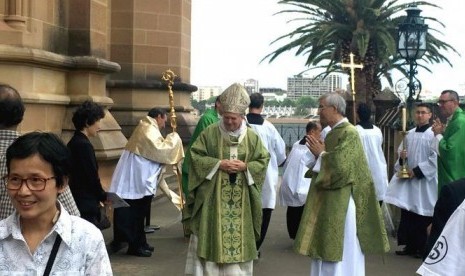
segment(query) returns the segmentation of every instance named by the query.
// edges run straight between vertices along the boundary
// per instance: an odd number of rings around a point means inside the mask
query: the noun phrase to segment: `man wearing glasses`
[[[438,155],[438,189],[439,193],[443,186],[451,182],[459,179],[465,177],[465,149],[464,145],[465,141],[465,113],[459,106],[459,98],[457,92],[450,90],[446,90],[441,93],[438,103],[441,112],[447,119],[447,123],[443,124],[437,117],[434,122],[432,128],[435,135]]]
[[[365,254],[372,253],[383,253],[389,251],[389,243],[382,219],[380,207],[376,197],[374,184],[359,135],[355,127],[349,123],[345,117],[346,103],[343,97],[336,93],[328,93],[319,98],[319,112],[321,124],[330,125],[331,129],[323,142],[312,136],[307,136],[307,143],[310,150],[317,159],[316,164],[306,175],[311,174],[312,179],[301,221],[294,244],[295,251],[312,258],[310,275],[365,275]]]
[[[435,137],[433,142],[438,153],[438,191],[439,195],[434,210],[431,228],[427,242],[424,258],[435,259],[440,258],[441,254],[436,254],[440,251],[441,243],[435,244],[446,224],[452,214],[463,201],[465,197],[465,147],[463,146],[465,141],[465,114],[459,106],[459,100],[457,92],[450,90],[446,90],[442,92],[438,102],[441,112],[447,119],[447,124],[442,124],[439,119],[436,119],[433,125],[433,130]]]
[[[398,152],[399,158],[395,164],[396,171],[389,184],[384,201],[401,208],[401,216],[397,236],[398,245],[405,245],[403,250],[396,251],[396,255],[410,255],[420,259],[423,255],[427,237],[427,233],[426,229],[432,220],[434,206],[437,199],[437,155],[431,145],[434,138],[434,135],[430,125],[431,113],[430,107],[426,104],[422,103],[416,106],[415,111],[415,117],[416,127],[409,130],[403,142],[399,145]],[[402,169],[403,162],[407,162],[408,172],[409,178],[399,178],[396,173]]]

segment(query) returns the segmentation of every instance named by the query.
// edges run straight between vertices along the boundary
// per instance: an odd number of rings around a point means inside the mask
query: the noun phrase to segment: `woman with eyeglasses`
[[[5,220],[0,221],[0,267],[2,272],[11,275],[58,275],[62,273],[69,275],[112,275],[111,267],[101,232],[92,224],[78,217],[70,215],[56,199],[67,185],[70,166],[70,157],[68,149],[56,135],[49,133],[32,132],[18,138],[7,150],[6,156],[7,174],[4,178],[7,191],[16,211]]]

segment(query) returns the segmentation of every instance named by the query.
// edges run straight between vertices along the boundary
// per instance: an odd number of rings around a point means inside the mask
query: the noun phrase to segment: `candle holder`
[[[408,170],[407,158],[402,158],[403,163],[401,169],[397,174],[397,177],[402,179],[406,179],[410,178],[410,176],[408,172],[409,168]],[[401,133],[403,137],[403,144],[402,142],[403,148],[402,146],[403,151],[406,150],[406,140],[405,138],[408,132],[406,131],[401,131]]]

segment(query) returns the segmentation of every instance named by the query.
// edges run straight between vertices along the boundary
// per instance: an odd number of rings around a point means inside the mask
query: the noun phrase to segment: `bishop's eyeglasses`
[[[32,177],[22,178],[18,176],[10,176],[8,175],[3,177],[3,179],[5,183],[6,188],[9,190],[20,190],[24,182],[26,184],[27,188],[31,191],[40,191],[44,190],[47,182],[48,181],[52,179],[55,179],[55,176],[50,177],[48,178],[36,177]]]

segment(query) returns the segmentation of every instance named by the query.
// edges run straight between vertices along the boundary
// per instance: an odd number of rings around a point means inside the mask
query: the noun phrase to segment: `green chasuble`
[[[188,184],[189,192],[183,212],[183,219],[194,234],[198,236],[197,256],[200,258],[217,263],[239,263],[256,259],[257,253],[255,242],[260,235],[261,221],[261,189],[269,159],[269,154],[263,146],[260,138],[254,131],[247,127],[244,136],[238,140],[220,131],[219,123],[215,123],[205,129],[191,147],[191,158],[192,162],[189,172],[189,180]],[[220,160],[235,158],[236,156],[230,156],[230,150],[233,145],[237,146],[237,159],[244,161],[247,165],[247,171],[237,173],[235,183],[230,183],[230,175],[218,169],[212,176],[211,173]],[[249,172],[254,184],[250,185],[246,177]]]
[[[294,249],[299,253],[315,259],[337,262],[342,260],[344,232],[345,221],[349,200],[351,193],[356,207],[356,219],[357,235],[363,253],[381,253],[389,251],[389,244],[379,204],[376,198],[374,185],[359,136],[355,127],[347,122],[343,122],[330,131],[325,139],[325,152],[322,157],[321,169],[318,174],[309,171],[313,176],[301,221],[294,245]]]
[[[465,177],[465,114],[463,110],[459,108],[457,108],[449,122],[443,134],[443,137],[439,143],[438,148],[438,194],[443,186],[451,182]]]
[[[192,145],[196,140],[200,133],[208,126],[219,121],[218,112],[214,108],[206,110],[199,120],[193,133],[186,151],[184,160],[182,166],[182,188],[186,198],[187,197],[188,181],[188,175],[191,158],[190,153],[190,149]]]

